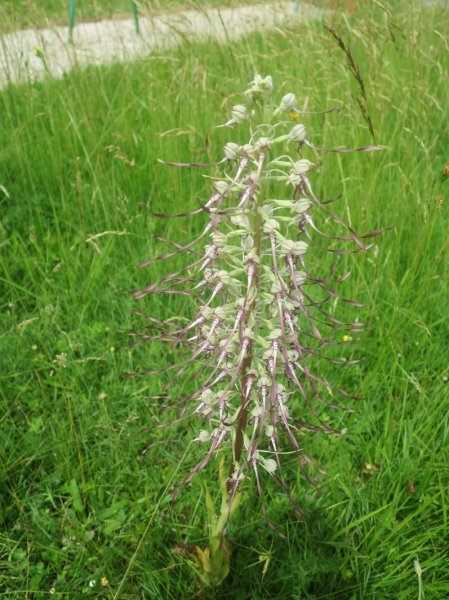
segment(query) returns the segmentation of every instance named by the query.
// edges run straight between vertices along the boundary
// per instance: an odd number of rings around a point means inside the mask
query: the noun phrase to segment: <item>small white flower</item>
[[[53,363],[63,368],[66,368],[67,364],[67,355],[65,352],[61,352],[61,353],[56,355],[54,361],[53,359]]]
[[[248,94],[257,93],[267,94],[271,92],[273,87],[272,78],[271,76],[262,77],[260,74],[256,74],[252,82],[250,87],[247,91]]]
[[[205,430],[201,430],[198,435],[198,437],[193,441],[199,441],[200,443],[204,443],[210,441],[211,436],[209,432]]]
[[[96,581],[97,580],[94,579],[90,580],[88,586],[89,584],[90,589],[91,588],[95,587],[96,583]]]

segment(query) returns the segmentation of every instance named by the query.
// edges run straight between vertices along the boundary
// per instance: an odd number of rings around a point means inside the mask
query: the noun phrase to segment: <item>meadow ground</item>
[[[184,240],[200,230],[203,220],[158,222],[151,212],[182,212],[197,206],[196,197],[207,197],[209,186],[199,171],[177,171],[158,165],[155,159],[212,161],[222,157],[222,146],[234,133],[214,129],[255,72],[270,73],[284,91],[296,91],[302,105],[317,110],[340,104],[342,112],[306,118],[313,142],[322,146],[357,146],[373,142],[365,120],[369,114],[377,143],[387,146],[385,153],[321,156],[313,181],[323,197],[345,194],[337,208],[361,231],[390,227],[370,253],[341,260],[354,271],[343,292],[366,303],[358,315],[369,329],[345,354],[366,357],[358,366],[325,372],[337,385],[361,394],[355,415],[329,415],[348,432],[340,438],[312,436],[303,443],[327,472],[318,495],[289,464],[295,494],[307,513],[304,520],[295,519],[283,494],[264,478],[269,517],[288,533],[287,542],[273,535],[263,519],[256,493],[250,484],[229,533],[234,546],[231,573],[215,596],[205,591],[201,597],[223,599],[418,599],[420,585],[412,562],[418,558],[426,600],[449,598],[449,455],[448,198],[449,182],[440,175],[449,158],[447,86],[449,20],[441,8],[367,2],[363,12],[347,17],[335,16],[334,27],[351,47],[366,87],[365,119],[356,100],[361,91],[333,37],[317,22],[263,36],[258,33],[231,46],[199,44],[130,64],[73,71],[61,80],[11,87],[0,92],[1,330],[0,597],[11,598],[194,598],[199,590],[192,570],[175,549],[181,541],[207,545],[203,479],[195,479],[172,507],[168,492],[201,454],[187,441],[197,434],[191,423],[169,433],[187,444],[159,446],[143,457],[141,451],[149,441],[162,438],[162,431],[136,432],[161,420],[156,411],[145,406],[144,395],[157,392],[167,377],[129,379],[126,372],[160,367],[176,359],[175,352],[162,355],[160,347],[147,345],[130,350],[126,332],[141,325],[133,309],[164,316],[194,309],[179,298],[135,302],[128,293],[168,271],[160,262],[140,272],[135,265],[166,250],[153,233]],[[216,465],[207,470],[213,493]]]

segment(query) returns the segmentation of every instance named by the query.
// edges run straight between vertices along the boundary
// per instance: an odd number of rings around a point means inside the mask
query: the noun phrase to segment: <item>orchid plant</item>
[[[304,515],[284,476],[283,457],[294,455],[306,478],[310,479],[307,466],[315,463],[303,448],[304,433],[313,431],[335,436],[341,432],[323,418],[321,407],[351,411],[334,399],[355,397],[331,383],[316,368],[320,361],[349,365],[358,361],[325,354],[329,346],[349,344],[349,332],[361,332],[361,322],[345,322],[333,316],[337,301],[356,306],[362,305],[341,296],[335,289],[348,278],[349,272],[336,274],[334,266],[328,276],[314,272],[307,257],[329,251],[336,255],[362,252],[371,247],[367,240],[381,232],[360,235],[328,206],[333,200],[320,200],[309,180],[315,165],[302,153],[372,151],[382,147],[370,146],[352,149],[319,149],[309,140],[306,125],[291,120],[310,114],[298,109],[296,95],[287,93],[276,103],[271,77],[256,75],[244,94],[245,102],[234,106],[223,128],[246,127],[249,132],[248,144],[226,143],[220,164],[225,174],[214,180],[212,195],[194,211],[177,215],[157,214],[160,218],[202,216],[208,219],[200,235],[185,245],[171,242],[175,250],[151,260],[167,259],[182,253],[195,256],[194,261],[134,294],[137,299],[155,293],[190,295],[198,301],[197,311],[180,326],[174,321],[149,317],[145,333],[133,333],[140,341],[157,340],[189,351],[183,362],[168,365],[164,370],[174,374],[160,395],[151,397],[162,412],[174,411],[173,420],[153,425],[150,431],[190,420],[195,442],[205,447],[204,455],[173,490],[173,497],[219,454],[222,500],[220,514],[216,518],[210,494],[205,495],[211,524],[210,545],[206,552],[196,548],[196,559],[211,583],[219,583],[229,572],[229,547],[225,539],[230,518],[240,501],[242,488],[253,479],[268,526],[283,535],[269,519],[263,496],[262,470],[268,473],[285,491],[298,517]],[[180,398],[169,393],[182,375],[197,383],[192,394]],[[212,166],[195,163],[164,163],[173,167]],[[338,233],[322,231],[320,218]],[[334,240],[351,244],[351,248],[334,248]],[[346,333],[334,339],[328,335],[331,329]],[[330,242],[330,247],[321,245],[320,238]],[[310,419],[303,417],[308,408]],[[201,253],[195,248],[203,244]]]

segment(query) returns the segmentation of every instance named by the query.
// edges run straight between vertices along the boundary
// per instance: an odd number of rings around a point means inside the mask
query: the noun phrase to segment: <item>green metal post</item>
[[[73,31],[75,23],[75,0],[70,0],[69,13],[69,22],[68,39],[68,43],[71,44],[73,43]]]
[[[131,6],[134,19],[135,30],[138,35],[140,33],[139,20],[138,10],[136,0],[131,0]]]

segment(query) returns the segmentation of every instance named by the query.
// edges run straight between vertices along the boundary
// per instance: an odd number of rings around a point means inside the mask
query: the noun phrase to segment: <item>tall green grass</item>
[[[232,46],[194,45],[128,65],[73,71],[63,79],[9,88],[0,94],[1,322],[0,342],[1,460],[0,592],[5,598],[46,596],[55,589],[54,597],[195,598],[197,583],[175,546],[184,541],[204,545],[207,537],[202,480],[194,480],[172,508],[168,491],[194,461],[197,450],[187,442],[195,435],[191,425],[169,432],[185,444],[159,446],[142,458],[139,452],[162,433],[137,434],[138,430],[160,420],[158,413],[145,407],[144,397],[166,380],[127,379],[126,372],[166,365],[176,358],[152,345],[129,350],[125,331],[142,326],[133,309],[164,316],[183,314],[190,308],[177,299],[133,302],[128,291],[150,282],[167,267],[159,264],[138,272],[134,265],[166,248],[152,233],[187,240],[203,223],[154,220],[151,211],[177,212],[198,206],[196,197],[205,198],[209,187],[198,172],[158,166],[155,159],[208,161],[221,158],[222,144],[239,133],[212,130],[256,71],[271,74],[311,110],[341,105],[342,113],[306,118],[313,141],[322,146],[370,144],[370,135],[355,98],[359,91],[333,38],[317,23],[271,34],[255,35]],[[304,437],[304,446],[327,471],[318,494],[289,466],[290,477],[297,477],[295,493],[307,514],[302,522],[293,517],[284,495],[265,480],[270,518],[288,533],[287,543],[272,535],[262,519],[256,496],[248,485],[245,502],[230,530],[233,547],[232,571],[216,598],[418,599],[418,581],[412,560],[419,559],[426,600],[449,597],[447,536],[449,532],[448,405],[448,184],[439,175],[448,158],[447,121],[448,26],[440,8],[389,11],[374,1],[355,17],[335,21],[334,26],[351,47],[367,88],[367,105],[378,141],[389,149],[373,155],[322,156],[313,181],[323,197],[345,194],[337,208],[361,231],[389,227],[369,256],[350,257],[341,264],[354,270],[343,291],[368,305],[359,313],[369,330],[346,354],[366,356],[360,366],[326,373],[339,385],[363,395],[355,416],[330,416],[349,430],[343,438]],[[214,491],[215,464],[208,471]]]

